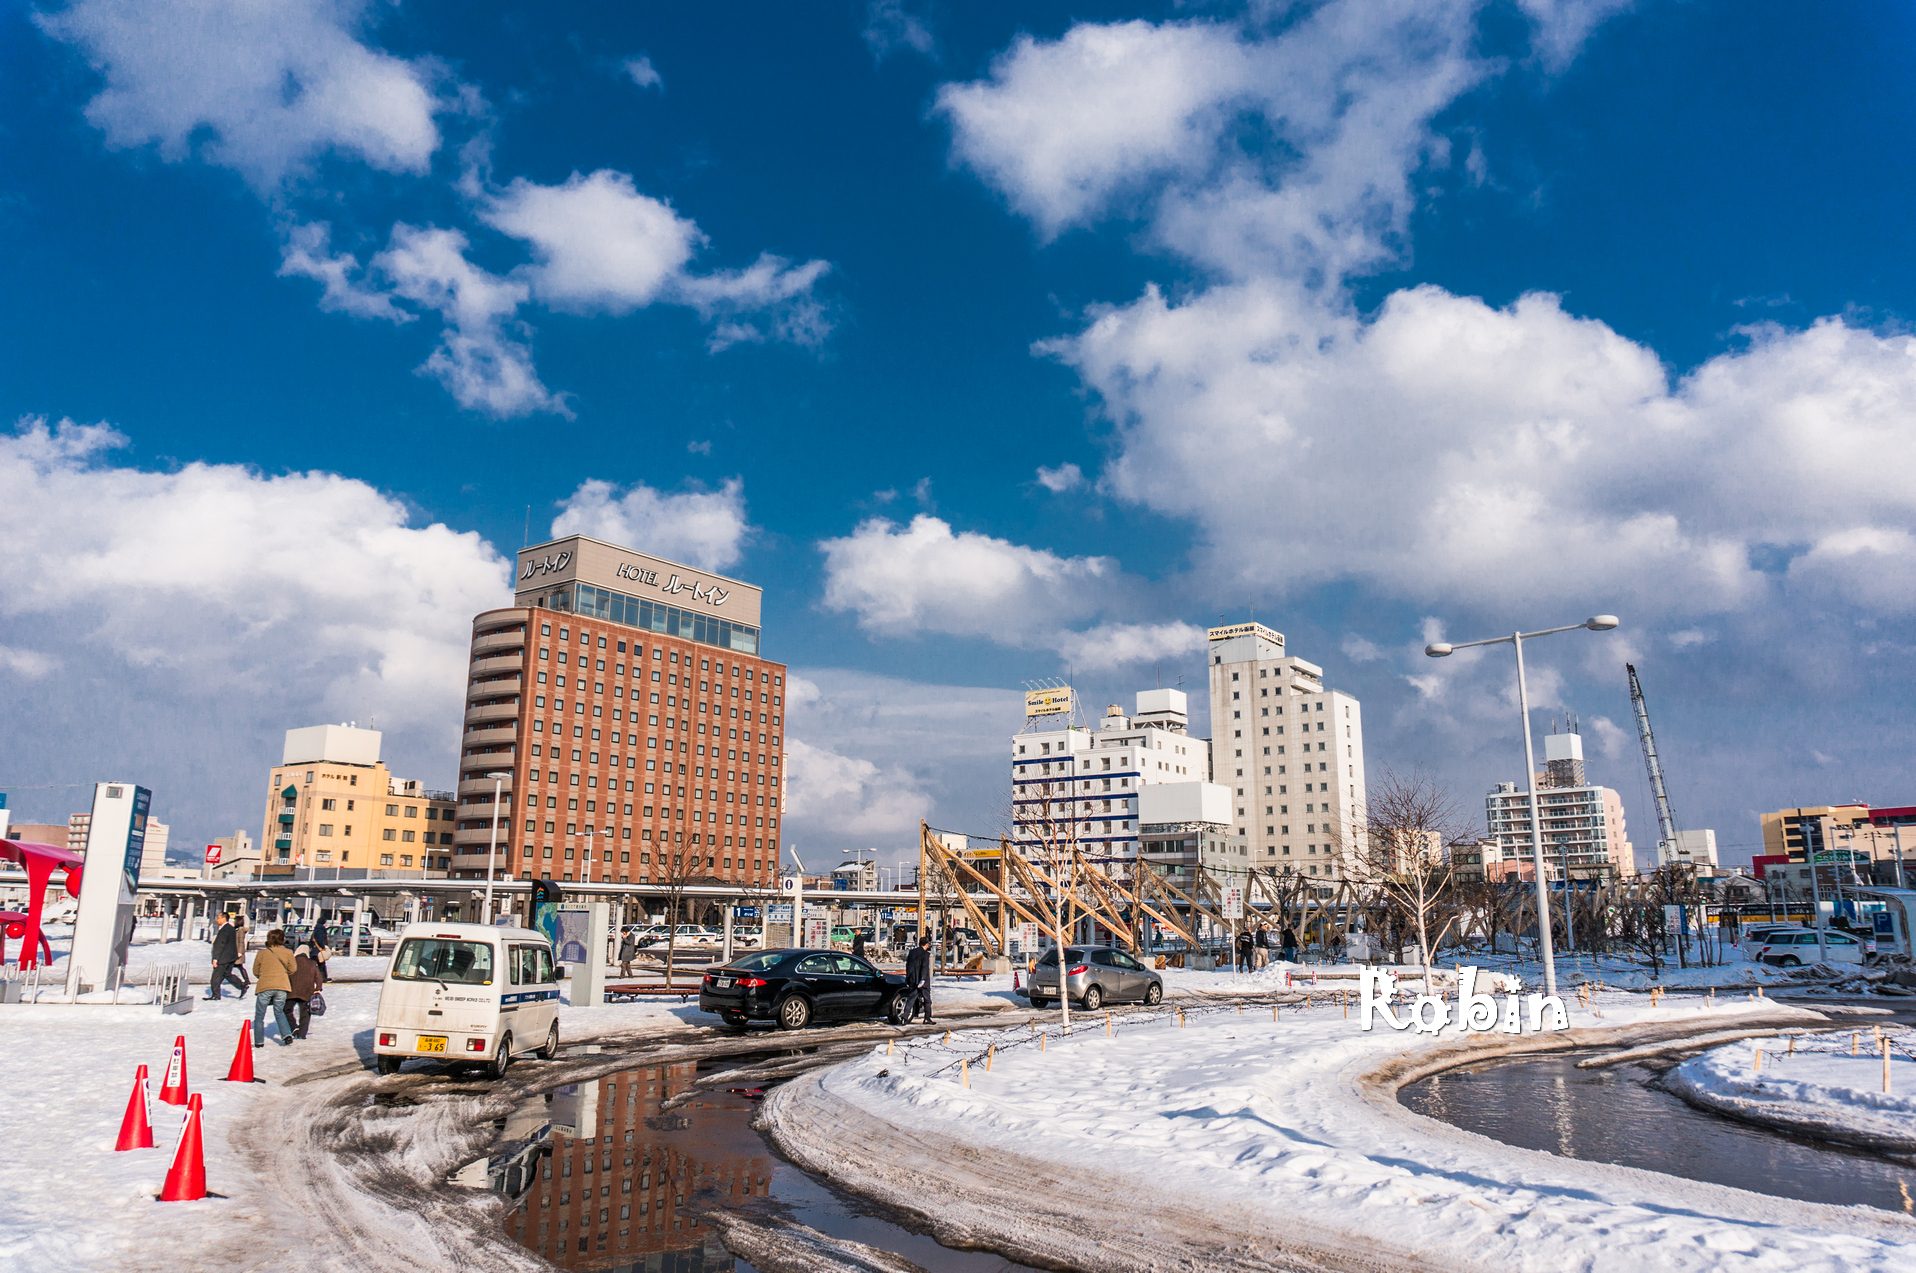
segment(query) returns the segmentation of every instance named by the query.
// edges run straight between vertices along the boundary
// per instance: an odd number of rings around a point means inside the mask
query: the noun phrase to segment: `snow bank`
[[[1435,1042],[1378,1029],[1366,1035],[1335,1006],[1303,1010],[1223,1007],[1176,1016],[1085,1021],[1069,1036],[1012,1030],[913,1041],[795,1083],[769,1100],[765,1115],[783,1149],[855,1189],[920,1211],[934,1227],[949,1206],[967,1213],[973,1237],[999,1223],[974,1213],[1007,1176],[1035,1183],[1009,1191],[1003,1230],[1030,1238],[1026,1253],[1045,1254],[1040,1231],[1069,1231],[1095,1199],[1126,1199],[1132,1220],[1081,1267],[1130,1268],[1110,1250],[1188,1215],[1204,1218],[1174,1257],[1220,1267],[1271,1268],[1242,1254],[1290,1250],[1298,1263],[1356,1249],[1370,1253],[1369,1267],[1505,1267],[1530,1270],[1771,1269],[1846,1271],[1909,1268],[1916,1224],[1886,1212],[1818,1206],[1509,1147],[1412,1114],[1394,1101],[1394,1083],[1367,1078],[1396,1062],[1402,1077],[1441,1050],[1518,1041],[1448,1032]],[[1655,1028],[1708,1031],[1799,1014],[1748,1000],[1652,1007],[1639,996],[1596,995],[1593,1012],[1572,1006],[1573,1038],[1585,1043],[1640,1041]],[[861,1116],[873,1122],[854,1139],[838,1123]]]
[[[1883,1092],[1883,1061],[1870,1048],[1874,1038],[1864,1035],[1862,1055],[1849,1055],[1846,1035],[1825,1035],[1799,1042],[1793,1055],[1780,1040],[1749,1040],[1718,1048],[1681,1064],[1664,1077],[1665,1085],[1691,1103],[1723,1114],[1837,1142],[1896,1152],[1916,1152],[1916,1060],[1892,1047],[1890,1092]],[[1761,1071],[1757,1068],[1757,1050],[1762,1050]]]

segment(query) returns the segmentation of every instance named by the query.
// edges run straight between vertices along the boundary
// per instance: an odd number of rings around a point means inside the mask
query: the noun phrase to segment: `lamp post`
[[[1424,652],[1431,657],[1445,657],[1460,649],[1510,642],[1515,650],[1520,711],[1522,719],[1532,845],[1539,920],[1540,943],[1547,995],[1557,994],[1545,867],[1543,861],[1540,814],[1537,793],[1532,736],[1523,657],[1523,641],[1577,629],[1604,631],[1619,627],[1618,617],[1598,614],[1578,624],[1526,633],[1514,632],[1509,636],[1459,643],[1431,643]],[[1566,886],[1569,877],[1566,859]],[[1566,914],[1568,910],[1568,894],[1566,890]]]
[[[493,771],[482,775],[495,781],[495,789],[490,821],[490,836],[485,894],[482,906],[481,924],[492,923],[492,902],[500,810],[501,791],[504,779],[512,775],[504,771]]]

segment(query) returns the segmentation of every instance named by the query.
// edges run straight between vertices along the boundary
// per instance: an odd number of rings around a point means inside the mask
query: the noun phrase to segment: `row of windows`
[[[761,630],[702,613],[692,612],[585,584],[578,584],[569,590],[559,590],[545,599],[554,609],[569,609],[583,617],[595,618],[748,654],[757,654]]]
[[[394,828],[385,828],[382,832],[382,840],[410,843],[416,842],[416,837],[420,834],[410,829],[399,831]],[[423,832],[425,844],[441,843],[450,845],[454,840],[452,832]],[[334,833],[334,824],[320,823],[316,833],[321,837],[332,837]],[[353,824],[344,824],[340,833],[342,837],[351,837],[353,833]],[[440,837],[435,842],[435,836]],[[451,817],[450,810],[447,818]]]

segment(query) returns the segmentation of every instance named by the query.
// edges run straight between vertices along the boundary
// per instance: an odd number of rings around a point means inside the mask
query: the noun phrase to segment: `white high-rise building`
[[[1638,865],[1628,836],[1623,802],[1615,790],[1586,782],[1580,734],[1572,732],[1545,736],[1545,767],[1536,776],[1545,870],[1548,879],[1617,879],[1633,874]],[[1489,834],[1499,842],[1502,858],[1516,871],[1534,860],[1528,794],[1515,783],[1501,782],[1486,796],[1486,818]]]
[[[1208,646],[1211,701],[1213,780],[1232,790],[1236,833],[1245,841],[1247,865],[1339,880],[1347,876],[1364,853],[1365,767],[1360,703],[1347,693],[1324,689],[1321,667],[1286,654],[1283,635],[1260,624],[1250,623],[1210,629]]]
[[[1136,717],[1125,717],[1117,705],[1110,706],[1095,728],[1069,722],[1070,716],[1033,718],[1032,725],[1012,738],[1012,817],[1015,842],[1029,855],[1044,857],[1049,846],[1072,842],[1087,860],[1103,865],[1111,874],[1126,874],[1139,849],[1139,791],[1149,784],[1205,782],[1211,769],[1209,742],[1188,735],[1187,695],[1173,688],[1138,692]]]

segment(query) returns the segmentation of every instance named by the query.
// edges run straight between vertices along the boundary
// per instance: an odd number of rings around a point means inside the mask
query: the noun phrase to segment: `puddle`
[[[1021,1273],[1026,1267],[986,1253],[950,1250],[895,1223],[871,1207],[779,1159],[749,1124],[757,1102],[745,1092],[707,1091],[661,1111],[661,1104],[688,1090],[693,1077],[768,1059],[769,1055],[631,1069],[531,1099],[496,1124],[499,1135],[488,1158],[473,1163],[453,1177],[457,1183],[493,1189],[513,1204],[504,1221],[508,1237],[561,1268],[639,1273],[760,1273],[751,1265],[730,1255],[700,1213],[730,1209],[754,1219],[774,1216],[900,1255],[931,1273]]]
[[[1587,1071],[1574,1068],[1583,1053],[1481,1063],[1436,1075],[1400,1089],[1399,1102],[1418,1113],[1509,1144],[1578,1159],[1635,1167],[1775,1196],[1840,1205],[1866,1205],[1899,1212],[1906,1210],[1902,1184],[1916,1193],[1916,1168],[1870,1153],[1761,1128],[1696,1109],[1652,1084],[1657,1074],[1643,1066],[1627,1065]]]

